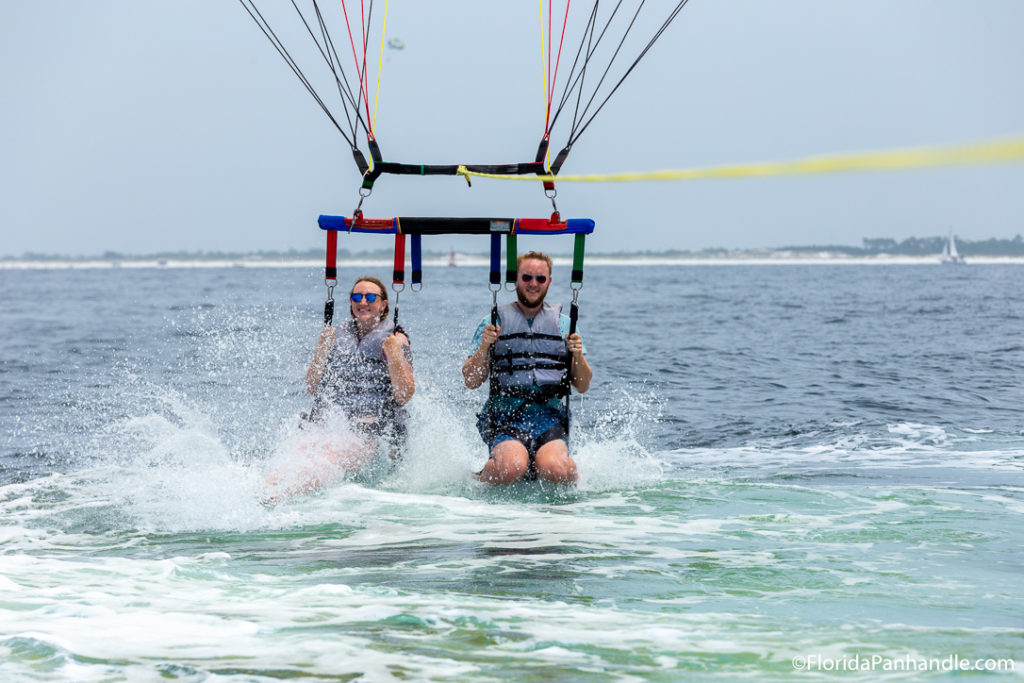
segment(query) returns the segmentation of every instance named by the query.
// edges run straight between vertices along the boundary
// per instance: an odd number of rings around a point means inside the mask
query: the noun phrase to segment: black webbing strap
[[[353,146],[352,149],[353,157],[361,175],[365,175],[370,167],[369,166],[367,161],[361,150]]]
[[[371,134],[368,138],[368,146],[375,165],[381,163],[382,163],[382,154],[378,143],[374,137]]]
[[[324,326],[327,327],[331,326],[333,320],[334,310],[334,301],[333,297],[326,299],[324,310]]]
[[[415,175],[426,176],[437,175],[454,176],[459,174],[460,169],[464,168],[471,172],[498,175],[527,175],[531,174],[544,175],[546,171],[542,162],[529,162],[506,164],[415,164],[379,161],[375,160],[373,169],[364,175],[362,187],[372,189],[374,183],[382,174],[401,175]]]
[[[524,351],[514,352],[510,351],[506,354],[498,357],[498,360],[546,360],[555,363],[546,365],[534,363],[530,363],[515,365],[509,372],[524,370],[547,369],[564,369],[567,364],[565,358],[564,354],[547,353],[538,351]]]
[[[574,249],[573,264],[570,278],[573,297],[570,307],[570,335],[576,333],[579,314],[578,298],[579,292],[582,287],[585,244],[585,235],[577,233],[574,243]],[[571,387],[567,385],[565,399],[565,418],[566,430],[568,431],[570,408]],[[570,353],[566,378],[566,384],[570,386],[573,369],[573,357]]]
[[[501,287],[500,257],[501,253],[500,233],[492,232],[490,242],[490,262],[489,287],[492,297],[492,305],[490,319],[490,325],[497,325],[498,315],[497,293]],[[494,423],[494,412],[492,408],[492,400],[495,395],[496,382],[494,370],[494,345],[489,346],[487,362],[488,366],[489,380],[488,389],[489,393],[486,408],[486,434],[492,434]],[[487,436],[488,445],[491,437]]]
[[[530,333],[522,332],[520,333],[513,333],[502,335],[502,339],[513,339],[522,338],[547,340],[560,341],[564,338],[558,335],[552,335],[541,333]]]
[[[545,158],[548,152],[550,139],[546,133],[539,145],[535,161],[541,164],[542,168],[537,174],[542,175],[547,174],[543,167]],[[555,191],[554,181],[546,180],[542,182],[545,191]],[[557,171],[552,172],[557,174]]]
[[[570,352],[569,356],[567,369],[564,382],[565,388],[565,423],[567,433],[569,428],[571,387],[571,381],[574,363],[572,354]],[[579,312],[579,308],[577,303],[574,299],[570,306],[570,335],[575,334],[576,330]]]
[[[548,151],[550,138],[549,139],[549,135],[545,135],[542,139],[538,147],[538,150],[535,159],[536,162],[543,163]]]
[[[557,175],[561,167],[564,163],[571,149],[571,145],[566,145],[557,155],[551,166],[551,172],[553,175]]]

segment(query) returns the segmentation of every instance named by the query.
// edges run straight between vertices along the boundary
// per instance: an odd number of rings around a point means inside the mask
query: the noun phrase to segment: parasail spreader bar
[[[321,229],[329,231],[340,231],[361,233],[427,235],[472,234],[476,235],[525,234],[592,234],[596,223],[591,219],[577,219],[555,220],[547,218],[483,218],[461,217],[400,217],[381,219],[321,215],[317,221]]]

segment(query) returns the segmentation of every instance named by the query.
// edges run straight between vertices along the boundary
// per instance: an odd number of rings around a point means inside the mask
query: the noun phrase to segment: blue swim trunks
[[[522,442],[531,456],[535,455],[537,450],[546,443],[558,439],[564,439],[568,444],[568,435],[564,429],[565,415],[563,404],[556,407],[548,405],[540,406],[531,405],[526,410],[496,411],[493,420],[489,421],[486,410],[478,415],[477,427],[490,450],[503,441],[514,440]]]

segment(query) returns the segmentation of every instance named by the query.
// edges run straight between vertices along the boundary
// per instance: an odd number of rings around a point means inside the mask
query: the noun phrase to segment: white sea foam
[[[944,427],[911,423],[896,423],[888,426],[887,430],[891,437],[884,439],[869,433],[843,435],[834,441],[800,446],[779,446],[773,443],[757,444],[728,448],[694,449],[679,449],[659,454],[663,460],[695,473],[716,471],[771,468],[799,473],[821,472],[850,473],[888,470],[931,469],[937,471],[950,469],[971,470],[1021,470],[1024,456],[1024,444],[1003,447],[996,450],[978,448],[973,435],[961,436]]]
[[[458,372],[470,329],[481,313],[462,288],[484,272],[454,269],[433,275],[456,284],[418,309],[402,297],[416,349],[417,382],[406,458],[394,468],[369,471],[269,508],[256,502],[267,474],[295,460],[297,413],[309,405],[300,381],[321,321],[301,283],[261,296],[255,284],[291,282],[293,274],[231,270],[131,272],[142,293],[110,305],[142,312],[119,328],[113,316],[80,314],[56,340],[68,370],[53,376],[45,362],[22,385],[12,450],[18,477],[64,472],[0,487],[0,679],[257,680],[286,677],[440,680],[574,679],[667,680],[714,672],[728,679],[791,678],[793,655],[868,650],[1015,652],[1022,605],[1019,577],[1024,443],[1005,406],[1019,349],[1013,337],[998,337],[1015,283],[1005,268],[958,271],[832,269],[803,278],[804,269],[664,270],[651,271],[652,289],[684,305],[659,307],[666,323],[701,341],[679,350],[676,334],[640,336],[658,360],[635,363],[633,331],[655,321],[638,308],[613,325],[618,282],[597,279],[588,340],[599,378],[593,393],[574,400],[573,452],[581,472],[580,485],[489,487],[471,478],[488,454],[473,425],[484,391],[466,392]],[[943,301],[950,284],[990,275],[971,295],[996,316],[967,342],[928,348],[929,364],[890,362],[861,343],[877,328],[858,325],[864,319],[917,332],[952,329],[946,316],[979,309]],[[819,377],[832,362],[856,375],[978,381],[973,392],[915,396],[910,382],[876,403],[872,386],[828,385]],[[30,299],[48,278],[8,273],[30,283],[16,299],[27,328],[52,321],[35,315],[59,288]],[[813,332],[795,366],[750,338],[763,329],[788,338]],[[69,275],[97,300],[121,277],[92,272]],[[892,316],[873,304],[890,289],[912,300]],[[647,370],[664,382],[661,399],[644,397]],[[811,287],[825,277],[844,281],[833,297]],[[997,363],[970,354],[992,336]],[[994,411],[973,399],[991,381]],[[725,384],[735,377],[751,380],[749,397]],[[946,350],[978,361],[965,364],[939,362]],[[662,349],[681,362],[663,375]],[[847,311],[829,326],[835,304]],[[749,352],[728,355],[740,341]],[[84,376],[72,366],[100,368]],[[748,329],[754,315],[767,327]],[[675,449],[691,443],[728,444]]]

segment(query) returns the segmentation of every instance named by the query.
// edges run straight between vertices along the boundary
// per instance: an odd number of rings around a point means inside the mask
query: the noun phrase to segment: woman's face
[[[381,290],[374,283],[367,281],[359,281],[353,287],[350,298],[350,305],[353,318],[362,323],[375,323],[381,319],[386,303]],[[368,295],[372,295],[374,301],[369,301]]]

